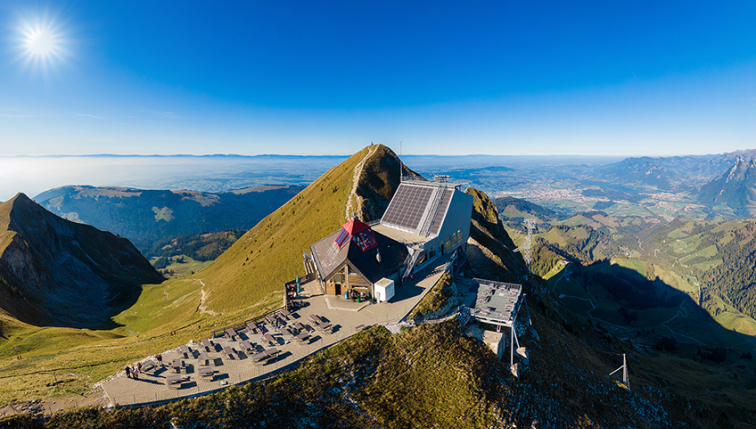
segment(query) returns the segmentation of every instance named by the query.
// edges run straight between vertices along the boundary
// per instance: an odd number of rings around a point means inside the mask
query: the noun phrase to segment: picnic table
[[[319,316],[315,314],[310,314],[308,318],[315,323],[318,323],[322,321],[322,320]]]
[[[142,371],[148,371],[156,367],[157,365],[153,360],[149,359],[142,365]]]
[[[294,328],[300,331],[305,330],[304,324],[303,326],[300,322],[294,322],[292,325]]]
[[[190,348],[186,345],[181,345],[179,348],[179,349],[184,356],[186,357],[191,352]]]
[[[257,333],[259,328],[256,322],[250,322],[248,323],[247,324],[247,329],[251,332],[256,334]]]
[[[270,346],[277,344],[277,342],[273,336],[267,333],[262,335],[262,338],[269,343]]]
[[[204,368],[199,368],[198,373],[201,377],[208,377],[208,376],[212,377],[214,374],[214,369],[209,367],[202,367]]]
[[[166,383],[169,387],[173,388],[177,388],[181,387],[183,381],[183,377],[180,375],[174,375],[166,377]]]
[[[288,320],[290,318],[291,314],[287,309],[283,308],[281,311],[281,314]]]
[[[229,328],[226,330],[226,334],[229,339],[233,341],[237,333],[236,332],[233,328]]]
[[[185,368],[185,362],[180,359],[174,359],[172,362],[172,367],[176,373],[180,373],[181,369]]]
[[[270,357],[266,352],[267,351],[263,351],[252,356],[249,358],[254,362],[252,363],[258,364],[262,363]]]
[[[309,333],[303,332],[298,335],[294,337],[297,341],[301,344],[309,343],[310,337]]]
[[[276,348],[270,348],[263,352],[270,358],[274,357],[280,354],[280,350]]]
[[[234,350],[229,346],[225,346],[223,349],[223,352],[230,358],[232,358],[234,354]]]
[[[267,315],[265,318],[266,321],[271,324],[275,325],[276,319],[275,317],[271,315]]]
[[[198,363],[201,365],[208,365],[209,363],[209,357],[207,353],[208,352],[201,352],[199,356],[198,357]]]
[[[295,336],[295,333],[288,327],[284,327],[282,330],[283,333],[291,336]]]
[[[254,348],[254,346],[247,340],[245,340],[241,342],[241,345],[245,351],[253,350]]]
[[[316,329],[322,332],[328,333],[332,333],[333,328],[331,324],[327,322],[321,322],[319,323],[314,323]]]
[[[208,351],[214,350],[214,344],[211,340],[207,339],[203,339],[201,342],[201,343],[206,349]]]

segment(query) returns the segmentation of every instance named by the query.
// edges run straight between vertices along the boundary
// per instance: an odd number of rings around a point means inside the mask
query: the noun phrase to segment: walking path
[[[126,377],[123,371],[101,384],[112,405],[137,405],[157,403],[206,394],[232,385],[261,380],[293,367],[301,361],[314,353],[337,343],[372,325],[396,323],[406,317],[443,274],[451,258],[446,256],[439,259],[439,265],[422,270],[414,281],[408,280],[403,286],[396,289],[396,296],[388,303],[369,304],[346,301],[340,298],[313,293],[304,300],[307,304],[294,313],[287,326],[298,322],[310,328],[312,337],[308,344],[300,344],[290,336],[274,329],[269,332],[277,343],[276,348],[281,352],[276,358],[268,360],[263,364],[253,363],[251,357],[255,352],[245,352],[240,342],[249,341],[259,351],[269,347],[259,333],[242,332],[233,340],[219,337],[212,339],[216,347],[207,353],[210,365],[200,365],[199,354],[207,350],[201,344],[190,342],[188,355],[183,353],[178,348],[162,353],[163,362],[167,364],[176,359],[184,360],[187,369],[179,374],[184,377],[179,388],[172,388],[166,385],[167,377],[176,374],[169,366],[152,371],[141,373],[138,380]],[[329,334],[314,330],[308,316],[315,314],[321,316],[334,327],[334,332]],[[200,377],[199,370],[208,367],[214,370],[213,377]],[[231,358],[222,350],[228,346],[234,351]],[[312,291],[315,284],[306,284],[304,289]]]

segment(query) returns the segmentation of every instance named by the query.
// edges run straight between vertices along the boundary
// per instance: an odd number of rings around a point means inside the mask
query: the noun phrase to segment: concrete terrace
[[[200,377],[198,370],[203,368],[197,358],[205,348],[200,343],[202,338],[188,344],[191,352],[185,355],[177,348],[162,353],[163,362],[167,367],[141,373],[138,380],[127,378],[124,371],[103,382],[102,386],[111,403],[118,406],[151,404],[202,395],[234,385],[263,380],[293,367],[308,356],[339,342],[372,325],[397,323],[406,317],[438,280],[450,263],[450,255],[439,259],[437,263],[420,271],[414,280],[408,280],[403,287],[397,288],[395,297],[388,303],[369,304],[346,301],[337,297],[320,294],[318,285],[314,282],[304,285],[307,305],[292,313],[292,317],[286,323],[288,327],[297,322],[308,327],[312,336],[308,344],[301,344],[288,335],[274,329],[268,331],[278,343],[275,347],[280,351],[279,355],[261,364],[252,362],[251,355],[255,352],[245,353],[240,341],[247,340],[259,351],[269,348],[260,333],[242,332],[233,340],[221,337],[214,338],[215,349],[207,353],[210,361],[208,366],[214,370],[213,377]],[[168,364],[179,357],[185,362],[187,369],[180,374],[186,377],[179,388],[166,386],[166,377],[176,374]],[[313,329],[309,316],[314,314],[320,316],[333,326],[333,333],[324,333]],[[229,345],[234,351],[233,358],[229,359],[222,349]]]

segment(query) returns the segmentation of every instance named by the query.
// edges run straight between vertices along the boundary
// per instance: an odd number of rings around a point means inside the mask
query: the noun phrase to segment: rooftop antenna
[[[399,156],[400,162],[400,183],[403,182],[403,169],[402,156],[402,152],[403,140],[400,140],[400,158]]]

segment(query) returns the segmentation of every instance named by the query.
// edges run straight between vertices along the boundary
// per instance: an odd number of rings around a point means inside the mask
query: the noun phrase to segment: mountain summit
[[[742,157],[738,157],[735,162],[729,170],[702,187],[698,195],[699,201],[708,205],[725,205],[733,209],[738,215],[751,216],[756,214],[756,160],[752,159],[748,162]]]
[[[28,324],[93,328],[102,326],[115,311],[134,298],[142,284],[162,281],[162,277],[128,240],[86,225],[65,220],[49,212],[23,194],[17,194],[14,198],[0,204],[0,310]]]

